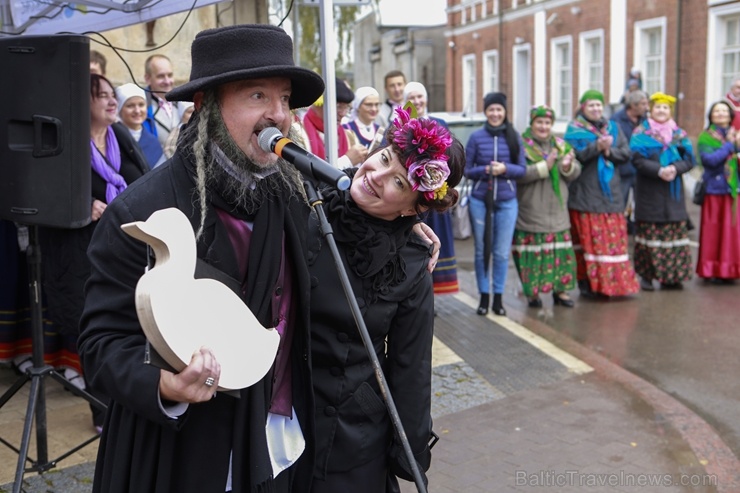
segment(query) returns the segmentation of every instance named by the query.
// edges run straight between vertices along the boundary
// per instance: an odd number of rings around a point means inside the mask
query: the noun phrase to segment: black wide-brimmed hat
[[[192,44],[191,51],[192,66],[189,82],[170,91],[165,96],[168,101],[192,101],[194,93],[235,80],[277,77],[289,78],[293,84],[290,100],[290,109],[310,106],[324,91],[324,83],[321,77],[315,72],[295,65],[293,58],[293,46],[291,38],[279,27],[260,24],[234,26],[205,30],[197,34]]]

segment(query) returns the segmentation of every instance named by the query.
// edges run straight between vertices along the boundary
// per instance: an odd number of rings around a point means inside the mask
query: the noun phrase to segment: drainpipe
[[[500,84],[499,91],[505,93],[503,94],[508,94],[507,87],[508,85],[504,78],[500,76],[503,71],[501,70],[504,66],[505,56],[503,46],[504,41],[503,26],[504,26],[503,19],[503,6],[502,4],[503,0],[499,0],[498,10],[499,28],[498,36],[499,38],[499,80]]]
[[[675,83],[675,95],[677,99],[676,109],[676,113],[674,116],[674,120],[678,121],[678,115],[682,100],[680,97],[680,65],[681,43],[681,34],[682,12],[682,0],[677,0],[677,15],[676,38]]]

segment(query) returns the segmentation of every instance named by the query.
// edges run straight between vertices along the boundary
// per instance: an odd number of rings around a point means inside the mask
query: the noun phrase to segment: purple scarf
[[[116,138],[112,128],[108,125],[106,137],[106,156],[104,157],[100,151],[96,147],[93,139],[90,140],[92,169],[102,178],[107,182],[106,195],[106,203],[109,205],[116,196],[126,189],[127,185],[124,178],[119,173],[121,164],[120,149]]]

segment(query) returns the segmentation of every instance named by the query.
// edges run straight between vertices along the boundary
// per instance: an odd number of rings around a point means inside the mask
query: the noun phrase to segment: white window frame
[[[665,91],[666,78],[665,80],[666,65],[665,61],[667,45],[667,19],[665,16],[656,18],[639,21],[634,23],[634,45],[633,60],[635,60],[635,65],[640,71],[642,75],[644,91],[650,92],[646,84],[646,68],[647,62],[646,31],[659,28],[661,32],[661,53],[655,58],[660,60],[659,81],[655,90]]]
[[[579,71],[578,86],[582,92],[588,89],[594,89],[603,93],[605,81],[604,76],[604,29],[595,29],[597,30],[587,31],[579,34],[579,59],[578,63]],[[592,66],[592,62],[587,56],[588,52],[587,45],[594,40],[599,40],[599,50],[597,63],[600,67],[601,76],[599,81],[592,81],[590,78],[590,70]]]
[[[467,54],[462,56],[462,111],[467,114],[472,114],[476,112],[478,100],[476,77],[476,54]]]
[[[482,94],[486,94],[490,92],[499,91],[500,81],[499,56],[498,50],[494,49],[495,50],[488,50],[483,52],[483,89]],[[493,84],[491,83],[492,79],[496,82]],[[494,62],[490,63],[493,58]]]
[[[570,71],[571,76],[570,87],[571,99],[573,94],[573,38],[571,35],[551,38],[550,47],[550,103],[556,114],[556,121],[553,130],[558,133],[563,133],[568,121],[573,118],[573,104],[568,106],[570,113],[564,113],[560,111],[562,104],[560,93],[561,87],[559,77],[561,72],[560,61],[556,55],[558,49],[562,46],[566,45],[569,54],[571,66]]]
[[[721,86],[720,87],[724,89],[729,89],[733,83],[740,75],[740,67],[736,64],[734,71],[728,71],[724,64],[724,56],[728,54],[732,54],[736,57],[740,57],[740,38],[734,49],[729,49],[723,44],[723,40],[726,38],[727,28],[727,21],[731,18],[740,24],[740,11],[734,15],[723,16],[720,23],[720,26],[718,42],[718,50],[720,54],[718,72]]]
[[[725,18],[740,15],[740,4],[734,3],[732,4],[710,7],[708,14],[706,67],[705,90],[705,107],[709,107],[714,102],[724,97],[729,87],[723,87],[722,77],[717,77],[717,74],[721,74],[723,69],[722,61],[723,53],[722,47],[725,36]],[[709,6],[718,2],[710,2]]]

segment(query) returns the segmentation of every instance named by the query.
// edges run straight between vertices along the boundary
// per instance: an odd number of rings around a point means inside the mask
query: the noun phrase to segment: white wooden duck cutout
[[[149,244],[156,255],[155,265],[141,277],[137,284],[135,298],[137,313],[144,332],[151,345],[167,363],[177,371],[184,369],[195,351],[204,346],[211,349],[221,366],[219,388],[225,390],[246,388],[260,380],[270,369],[275,359],[280,337],[277,330],[264,328],[240,298],[224,284],[213,279],[195,279],[196,243],[191,224],[183,213],[174,207],[154,212],[147,221],[132,222],[121,226],[126,233]]]

